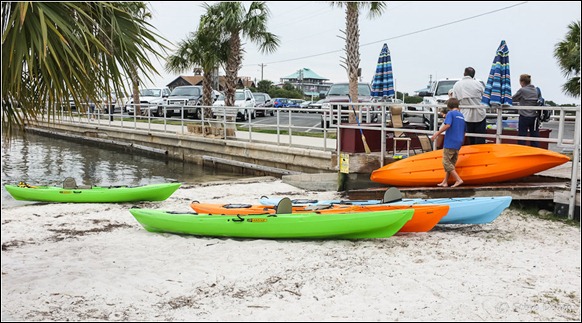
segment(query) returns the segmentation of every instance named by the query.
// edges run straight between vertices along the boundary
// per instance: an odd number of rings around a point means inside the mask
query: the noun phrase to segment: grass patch
[[[323,132],[306,132],[292,131],[292,136],[299,136],[319,138],[323,138],[324,136]],[[148,120],[149,119],[143,117],[135,119],[132,117],[126,117],[122,118],[115,118],[114,121],[132,122],[136,121],[140,123],[148,123]],[[253,127],[251,132],[256,133],[277,134],[277,129],[264,129],[257,127]],[[166,119],[165,124],[171,125],[182,125],[182,122],[180,120],[176,120]],[[164,124],[164,119],[151,118],[149,122],[153,124]],[[236,127],[238,131],[243,131],[248,132],[248,126],[246,125],[237,124]],[[327,132],[327,139],[337,139],[337,136],[335,132]],[[284,135],[288,135],[290,131],[281,129],[278,134]],[[199,124],[201,122],[198,120],[194,121],[184,121],[184,125],[191,123]],[[107,119],[102,118],[103,121]]]
[[[324,136],[323,132],[306,132],[292,131],[292,136],[299,136],[319,138],[323,138]],[[253,127],[252,130],[253,133],[277,134],[277,129],[262,129]],[[329,133],[328,131],[327,136],[328,139],[336,139],[336,133]],[[237,130],[242,131],[248,131],[248,127],[237,125]],[[284,135],[289,135],[289,130],[279,130],[279,134]]]
[[[580,226],[580,222],[576,220],[571,220],[566,217],[561,217],[554,214],[551,210],[554,210],[554,203],[546,201],[512,201],[510,208],[540,219],[552,221],[559,222],[572,226],[578,227]],[[548,210],[549,212],[539,212],[543,209],[544,210]]]

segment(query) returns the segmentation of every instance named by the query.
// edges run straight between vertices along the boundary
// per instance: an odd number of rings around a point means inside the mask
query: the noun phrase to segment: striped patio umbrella
[[[379,57],[377,65],[376,70],[372,83],[372,96],[380,99],[384,98],[393,97],[395,96],[394,86],[394,82],[392,70],[392,66],[390,52],[388,48],[387,44],[384,44]]]
[[[512,95],[510,77],[509,52],[506,42],[503,39],[496,52],[488,78],[482,99],[482,103],[491,106],[512,106]]]

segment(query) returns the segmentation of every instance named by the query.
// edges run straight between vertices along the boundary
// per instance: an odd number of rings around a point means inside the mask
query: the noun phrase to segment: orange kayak
[[[381,211],[408,209],[414,209],[414,213],[412,218],[398,232],[426,232],[430,230],[448,213],[449,205],[390,205],[386,204],[372,205],[352,205],[332,204],[334,205],[316,206],[293,206],[293,213],[339,214],[344,213],[351,213]],[[224,215],[241,215],[276,214],[276,209],[272,206],[244,204],[216,204],[192,202],[190,205],[193,210],[201,214]]]
[[[412,219],[405,224],[399,232],[426,232],[431,230],[449,211],[449,205],[390,205],[386,204],[370,205],[343,205],[339,204],[329,209],[320,210],[315,212],[322,214],[339,213],[370,212],[373,211],[380,211],[404,209],[414,209],[414,213]]]
[[[196,212],[200,214],[219,215],[248,215],[271,214],[275,214],[276,210],[275,206],[256,205],[246,204],[223,204],[201,203],[195,201],[190,204],[190,207]],[[300,210],[304,209],[304,206],[298,207],[293,206],[293,211]]]
[[[465,184],[482,184],[507,181],[532,175],[565,163],[569,161],[570,157],[548,150],[529,146],[510,144],[482,144],[463,146],[460,150],[456,168],[459,175],[463,180]],[[432,186],[441,182],[445,175],[442,163],[442,149],[417,155],[391,163],[373,171],[370,178],[373,182],[396,186]],[[454,180],[451,175],[450,184],[453,184]]]

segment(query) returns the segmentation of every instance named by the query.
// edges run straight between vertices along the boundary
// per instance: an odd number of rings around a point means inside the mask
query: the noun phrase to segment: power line
[[[519,3],[502,8],[494,10],[480,14],[446,23],[439,25],[427,28],[404,34],[380,40],[360,45],[359,48],[399,38],[404,37],[447,26],[469,20],[488,15],[528,3],[525,1],[520,3]],[[338,50],[335,50],[312,55],[289,59],[271,62],[268,64],[274,64],[287,62],[299,60],[321,56],[341,52],[345,51],[342,49]]]

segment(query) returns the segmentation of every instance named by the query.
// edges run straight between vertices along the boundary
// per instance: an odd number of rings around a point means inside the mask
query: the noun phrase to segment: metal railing
[[[332,123],[328,126],[325,122],[321,122],[322,137],[311,140],[302,139],[301,144],[294,142],[303,126],[295,126],[292,118],[297,118],[297,112],[306,112],[301,108],[284,108],[262,107],[256,109],[265,110],[265,116],[272,111],[276,116],[276,123],[257,125],[250,116],[243,121],[237,121],[238,107],[220,107],[200,106],[203,110],[210,109],[215,111],[212,118],[205,117],[203,112],[200,119],[185,118],[183,106],[179,118],[166,117],[165,108],[162,116],[156,116],[149,113],[130,116],[112,113],[104,114],[97,108],[92,115],[90,109],[79,108],[74,114],[63,108],[54,110],[59,111],[59,121],[104,125],[111,127],[120,127],[172,133],[186,134],[192,126],[199,126],[203,135],[207,127],[212,128],[219,124],[222,126],[222,140],[246,140],[250,142],[259,142],[263,144],[284,145],[323,151],[336,151],[339,165],[342,129],[360,129],[370,131],[380,131],[380,165],[383,166],[384,158],[387,154],[386,139],[389,133],[396,131],[417,135],[433,135],[439,127],[438,110],[446,105],[433,105],[375,102],[373,103],[341,103],[354,105],[359,120],[365,121],[359,125],[342,123],[341,116],[352,113],[352,109],[345,110],[331,108],[308,109],[308,112],[314,112],[321,115],[321,120],[338,120],[337,124]],[[580,106],[572,107],[563,107],[537,106],[525,107],[513,106],[511,110],[553,110],[553,120],[559,121],[557,138],[526,137],[528,141],[552,143],[563,149],[573,150],[573,161],[570,200],[570,212],[573,212],[576,192],[580,158]],[[407,128],[395,128],[388,125],[391,106],[402,106],[403,113],[423,117],[423,120],[432,120],[432,130]],[[524,140],[523,136],[503,135],[502,118],[517,118],[519,114],[504,114],[502,108],[495,108],[496,113],[488,113],[487,117],[495,118],[496,134],[488,134],[466,133],[467,137],[481,137],[500,143],[503,139],[514,140]],[[574,138],[566,138],[564,129],[566,121],[575,121]],[[274,134],[265,135],[255,131],[260,129],[274,130]],[[144,111],[150,112],[147,104],[141,103]],[[483,106],[461,106],[465,108],[483,108]],[[287,117],[287,122],[283,124],[282,117]],[[335,142],[330,137],[335,133]],[[227,129],[233,129],[230,134]],[[287,142],[282,142],[285,137]]]

